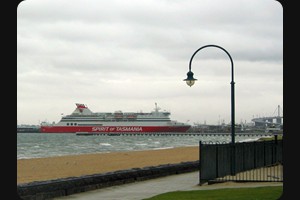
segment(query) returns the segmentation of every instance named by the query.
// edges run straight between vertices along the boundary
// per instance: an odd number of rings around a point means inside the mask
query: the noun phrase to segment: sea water
[[[17,159],[24,159],[48,157],[68,155],[73,155],[95,153],[102,153],[126,151],[151,150],[173,148],[177,147],[198,146],[200,141],[205,142],[231,142],[231,135],[161,135],[133,135],[135,136],[127,135],[112,136],[104,135],[82,136],[69,133],[64,134],[58,133],[17,133]],[[256,136],[243,136],[237,135],[234,141],[239,142],[260,139]]]

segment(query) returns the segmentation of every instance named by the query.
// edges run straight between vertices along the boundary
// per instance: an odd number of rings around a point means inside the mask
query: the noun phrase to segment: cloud
[[[192,69],[198,81],[194,88],[188,88],[183,81],[186,75],[190,58],[197,49],[208,44],[215,44],[223,47],[229,52],[234,61],[237,96],[239,108],[237,113],[252,101],[254,109],[243,112],[243,118],[248,118],[263,108],[270,109],[282,103],[283,33],[283,7],[275,1],[263,0],[248,1],[244,0],[229,0],[225,1],[213,0],[195,1],[197,0],[179,1],[164,0],[160,1],[149,0],[145,1],[138,0],[84,1],[49,0],[41,1],[22,1],[17,10],[17,21],[18,119],[28,123],[37,122],[36,117],[43,118],[47,116],[57,119],[57,113],[50,108],[54,106],[61,112],[79,100],[96,105],[100,103],[113,111],[118,103],[125,108],[148,106],[159,100],[165,105],[172,104],[173,112],[177,113],[176,117],[185,121],[201,114],[212,121],[217,114],[206,109],[204,105],[210,103],[221,104],[220,99],[228,99],[230,84],[230,61],[224,51],[216,48],[208,48],[200,52],[194,57]],[[196,104],[200,98],[204,107],[199,107],[200,113],[195,114],[197,109],[185,107],[194,114],[183,114],[179,107],[191,98],[195,99],[189,106]],[[37,116],[31,120],[26,114],[31,104],[35,104]],[[268,98],[272,98],[276,105],[268,105]],[[50,106],[48,113],[41,111]],[[227,106],[222,104],[219,110]],[[200,91],[195,90],[199,85]]]

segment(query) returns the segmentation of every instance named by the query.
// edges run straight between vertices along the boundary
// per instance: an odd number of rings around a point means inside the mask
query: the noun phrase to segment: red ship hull
[[[42,133],[76,133],[80,132],[103,133],[123,133],[125,132],[130,133],[130,132],[134,133],[141,132],[139,133],[148,132],[185,132],[191,127],[189,126],[41,126],[41,129],[40,129]]]

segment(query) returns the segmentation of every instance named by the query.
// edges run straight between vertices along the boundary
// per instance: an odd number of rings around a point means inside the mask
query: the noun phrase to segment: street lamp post
[[[232,76],[231,83],[231,143],[234,144],[235,142],[235,110],[234,91],[234,67],[232,58],[228,52],[223,48],[219,46],[215,45],[206,45],[202,47],[195,51],[190,60],[189,65],[189,71],[187,74],[187,78],[183,80],[191,87],[194,84],[197,79],[196,80],[193,76],[194,74],[191,70],[191,64],[194,57],[196,53],[203,49],[207,47],[216,47],[221,49],[229,56],[231,63],[231,78]]]
[[[233,148],[232,149],[232,172],[233,176],[235,173],[235,169],[234,165],[235,161],[235,144],[235,110],[234,91],[234,67],[232,58],[228,52],[223,48],[217,45],[206,45],[199,48],[199,49],[195,51],[190,60],[189,65],[189,70],[187,74],[187,78],[183,80],[186,81],[187,85],[191,87],[196,82],[194,81],[198,80],[193,77],[194,73],[191,70],[191,64],[194,57],[196,53],[203,49],[207,47],[214,47],[218,48],[222,50],[229,56],[231,63],[231,106],[231,143]]]

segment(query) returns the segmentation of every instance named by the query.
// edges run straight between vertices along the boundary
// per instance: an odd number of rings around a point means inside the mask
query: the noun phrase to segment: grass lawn
[[[227,188],[223,189],[205,190],[182,191],[170,192],[158,195],[151,198],[143,199],[146,200],[201,200],[257,200],[277,200],[281,197],[283,190],[283,186],[265,186],[267,187],[245,188]]]
[[[263,137],[258,140],[259,141],[266,141],[275,140],[275,136],[271,137],[265,137],[267,138]],[[282,140],[283,138],[283,136],[282,135],[278,135],[277,138],[278,140]]]

